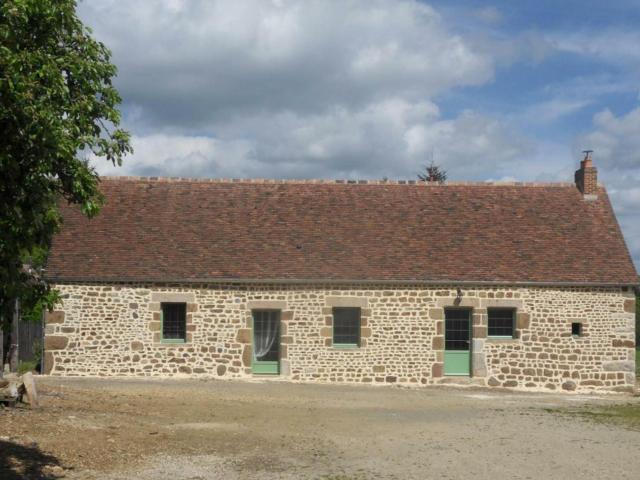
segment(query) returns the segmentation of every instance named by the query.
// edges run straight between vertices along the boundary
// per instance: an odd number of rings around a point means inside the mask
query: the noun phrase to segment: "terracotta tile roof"
[[[115,177],[102,179],[102,189],[108,201],[100,215],[89,221],[74,207],[62,205],[64,227],[54,240],[46,276],[53,281],[220,281],[225,280],[454,282],[608,284],[625,285],[638,284],[638,278],[604,188],[600,187],[597,201],[585,201],[573,184],[462,184],[430,185],[416,182],[212,180]]]

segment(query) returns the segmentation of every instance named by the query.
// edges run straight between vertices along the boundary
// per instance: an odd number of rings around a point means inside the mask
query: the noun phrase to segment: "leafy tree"
[[[422,181],[427,182],[436,182],[440,184],[446,183],[447,176],[447,172],[437,165],[432,161],[429,165],[424,167],[426,172],[418,174],[418,178]]]
[[[91,37],[91,32],[76,16],[76,0],[0,0],[0,142],[0,310],[5,326],[10,322],[15,300],[19,298],[23,311],[32,313],[42,307],[52,308],[58,297],[42,279],[42,269],[51,240],[61,223],[57,207],[59,200],[77,204],[83,213],[90,217],[97,214],[103,202],[99,187],[99,177],[87,159],[91,157],[102,157],[119,166],[124,155],[131,151],[128,133],[118,128],[120,117],[117,107],[122,99],[111,83],[117,68],[110,62],[111,52],[101,43]]]

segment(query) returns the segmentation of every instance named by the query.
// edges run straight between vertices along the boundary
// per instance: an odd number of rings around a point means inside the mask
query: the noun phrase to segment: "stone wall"
[[[444,342],[444,308],[454,306],[473,308],[472,382],[492,386],[554,390],[629,389],[635,384],[634,316],[635,302],[632,291],[621,288],[462,288],[461,298],[453,287],[397,286],[264,285],[236,284],[205,285],[85,284],[57,284],[64,301],[46,320],[45,370],[54,375],[122,375],[167,376],[183,375],[251,378],[251,309],[272,308],[281,310],[281,376],[294,381],[388,383],[424,385],[450,381],[443,376]],[[332,308],[336,306],[357,306],[362,312],[362,342],[360,348],[346,349],[332,347]],[[187,342],[183,344],[160,343],[160,303],[164,301],[187,302]],[[513,307],[517,309],[517,327],[514,339],[487,339],[487,307]],[[571,336],[571,322],[583,323],[583,336],[576,338]]]

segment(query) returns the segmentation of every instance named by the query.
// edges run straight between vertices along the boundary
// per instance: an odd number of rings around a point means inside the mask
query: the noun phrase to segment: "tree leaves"
[[[77,18],[75,0],[3,0],[0,4],[0,141],[0,296],[0,313],[6,321],[10,317],[14,298],[20,298],[25,309],[39,305],[52,306],[57,298],[41,278],[44,256],[61,222],[56,205],[62,199],[79,205],[84,214],[91,217],[97,214],[104,200],[99,190],[99,177],[87,159],[91,157],[101,157],[119,166],[124,156],[131,151],[129,134],[119,128],[121,98],[111,82],[118,70],[111,62],[111,54],[105,45],[92,38],[90,30]],[[29,262],[34,268],[24,267]]]

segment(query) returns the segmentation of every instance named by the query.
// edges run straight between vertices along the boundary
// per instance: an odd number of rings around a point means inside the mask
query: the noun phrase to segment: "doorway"
[[[263,374],[278,375],[280,372],[280,364],[279,360],[280,348],[280,310],[255,310],[252,312],[253,320],[253,348],[252,373],[257,374]]]
[[[444,374],[450,376],[469,376],[471,369],[471,309],[461,308],[453,308],[449,309],[445,309],[445,341],[444,364]]]

